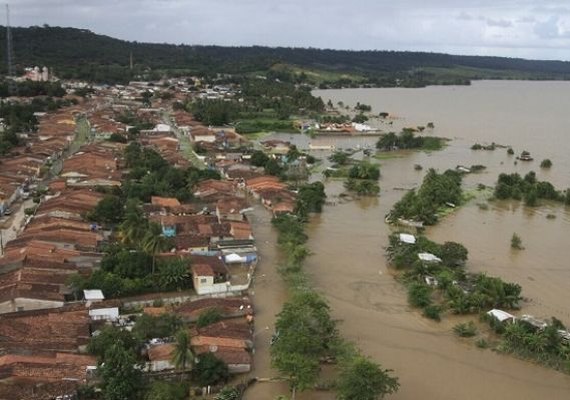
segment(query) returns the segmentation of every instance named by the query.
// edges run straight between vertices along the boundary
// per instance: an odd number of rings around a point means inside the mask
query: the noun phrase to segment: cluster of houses
[[[75,392],[78,384],[86,384],[99,381],[97,358],[87,353],[87,346],[92,336],[98,335],[105,326],[113,325],[128,330],[132,329],[140,315],[122,315],[119,311],[121,302],[103,299],[100,291],[92,290],[85,294],[88,301],[72,303],[58,308],[15,312],[0,315],[0,398],[21,399],[45,399],[64,398]],[[191,338],[191,349],[197,361],[206,352],[212,353],[227,365],[230,373],[245,373],[251,370],[253,363],[253,307],[248,297],[204,298],[160,307],[145,307],[143,313],[154,316],[169,314],[174,315],[182,321]],[[172,362],[174,345],[171,337],[147,339],[140,355],[144,361],[143,370],[148,374],[162,375],[176,372],[176,365]],[[196,322],[201,314],[215,309],[222,320],[198,328]]]
[[[74,106],[38,116],[40,122],[38,132],[25,134],[25,147],[15,149],[0,161],[0,212],[40,185],[43,189],[33,194],[40,201],[28,210],[16,237],[3,244],[4,253],[0,258],[0,398],[53,398],[71,393],[77,385],[97,378],[97,360],[86,352],[89,340],[108,324],[130,330],[138,315],[122,315],[120,310],[143,306],[143,313],[155,316],[172,313],[182,320],[190,333],[192,349],[197,358],[208,351],[225,362],[232,374],[251,371],[253,343],[253,306],[247,295],[258,259],[252,228],[247,216],[254,201],[258,201],[275,215],[294,212],[296,194],[277,178],[250,164],[251,151],[246,140],[232,129],[205,127],[184,111],[168,112],[185,92],[180,86],[169,100],[157,96],[150,105],[141,103],[140,96],[149,86],[136,83],[125,87],[102,87]],[[196,156],[204,161],[206,167],[217,170],[224,179],[200,181],[194,188],[192,203],[183,203],[175,198],[154,196],[142,208],[147,219],[160,225],[163,236],[171,238],[174,247],[156,257],[166,259],[172,257],[187,260],[193,291],[181,293],[155,293],[150,296],[109,300],[97,289],[76,293],[69,285],[74,274],[88,275],[100,266],[104,247],[111,239],[112,232],[85,218],[103,198],[102,188],[120,187],[126,171],[122,157],[126,143],[110,139],[113,134],[128,137],[130,126],[119,121],[126,112],[155,127],[138,133],[138,143],[154,149],[174,167],[185,168],[190,165],[181,145],[184,136],[202,151]],[[172,355],[173,340],[167,337],[151,339],[145,345],[146,373],[173,373]],[[87,122],[91,131],[89,141],[78,149],[66,152],[74,141],[79,118]],[[199,328],[195,323],[200,314],[215,309],[222,320]],[[56,161],[62,163],[50,180],[46,172]],[[231,90],[217,88],[217,96],[230,96]],[[164,119],[166,112],[172,116],[171,122]],[[157,299],[165,306],[156,307]]]
[[[63,153],[68,149],[74,138],[76,127],[76,117],[85,110],[79,105],[65,108],[53,113],[35,113],[39,121],[37,132],[26,132],[18,133],[19,137],[25,145],[13,148],[10,153],[4,156],[1,161],[0,174],[0,216],[4,214],[12,205],[20,199],[29,197],[30,188],[45,176],[51,165],[61,158]]]
[[[209,297],[189,302],[163,307],[144,307],[144,313],[155,316],[169,313],[178,316],[188,327],[193,354],[199,359],[200,355],[210,352],[225,363],[228,367],[230,373],[245,373],[251,371],[253,360],[252,356],[254,335],[253,328],[253,319],[254,313],[253,306],[248,297],[227,297],[223,298]],[[146,352],[148,360],[147,369],[151,372],[162,372],[175,370],[176,367],[172,361],[172,356],[175,346],[168,338],[154,338],[147,343]],[[223,319],[208,325],[199,327],[195,324],[199,317],[210,310],[216,310]]]

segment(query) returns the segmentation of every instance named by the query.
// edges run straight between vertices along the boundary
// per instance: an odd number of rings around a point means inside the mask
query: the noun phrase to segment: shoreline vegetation
[[[280,267],[279,271],[289,290],[290,294],[277,318],[271,349],[272,364],[289,382],[292,400],[297,392],[317,387],[335,390],[339,398],[348,399],[374,400],[397,391],[399,387],[398,379],[394,377],[391,370],[384,369],[361,353],[354,344],[343,339],[338,332],[336,321],[331,318],[329,306],[322,296],[313,289],[304,270],[304,261],[311,253],[306,244],[308,239],[305,229],[308,214],[297,211],[321,212],[325,199],[324,186],[320,181],[306,186],[319,193],[318,200],[309,204],[300,196],[296,214],[277,216],[271,221],[278,232],[278,244],[281,251],[287,255],[285,264]],[[334,364],[336,379],[332,382],[321,383],[319,374],[322,364]]]
[[[469,273],[464,269],[468,256],[468,251],[463,245],[453,242],[447,242],[442,245],[431,241],[424,236],[415,237],[402,231],[389,235],[390,246],[385,250],[389,262],[396,270],[396,279],[406,286],[409,304],[414,308],[421,310],[423,316],[438,322],[446,315],[475,315],[479,319],[457,323],[452,330],[459,337],[471,339],[477,347],[515,356],[521,359],[529,360],[570,375],[570,334],[567,327],[554,316],[546,322],[527,315],[518,318],[501,310],[520,310],[523,299],[521,285],[505,282],[497,277],[490,277],[483,273]],[[505,315],[504,319],[498,319],[497,315]],[[523,248],[517,240],[516,247]],[[514,234],[513,240],[519,237]]]

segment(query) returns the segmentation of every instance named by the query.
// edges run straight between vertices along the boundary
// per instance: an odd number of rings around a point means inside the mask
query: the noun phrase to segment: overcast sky
[[[13,26],[47,25],[86,28],[98,33],[128,40],[193,44],[285,46],[348,49],[412,50],[463,54],[570,60],[570,0],[298,0],[9,0],[11,9],[11,22]]]

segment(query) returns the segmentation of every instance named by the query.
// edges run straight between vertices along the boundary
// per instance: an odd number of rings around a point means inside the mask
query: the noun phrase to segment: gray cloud
[[[503,19],[496,20],[492,19],[487,19],[486,22],[488,26],[493,27],[507,28],[512,26],[513,24],[511,21]]]
[[[197,44],[289,46],[353,49],[415,50],[537,58],[559,58],[570,60],[570,39],[566,33],[570,28],[570,11],[567,0],[541,0],[539,7],[536,0],[400,0],[357,0],[350,2],[343,0],[18,0],[11,5],[12,23],[19,26],[39,25],[72,26],[123,39],[140,41]]]

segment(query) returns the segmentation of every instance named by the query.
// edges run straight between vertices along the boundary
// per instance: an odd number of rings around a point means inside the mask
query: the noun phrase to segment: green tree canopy
[[[106,195],[96,206],[93,211],[88,214],[88,219],[101,223],[117,223],[121,221],[123,217],[124,209],[124,204],[121,198],[117,196],[113,195]]]
[[[216,357],[213,353],[208,352],[202,354],[198,357],[194,371],[194,376],[196,380],[200,385],[205,386],[226,382],[229,378],[229,373],[228,368],[224,362]]]
[[[113,326],[104,326],[97,336],[92,336],[87,347],[88,352],[98,357],[103,363],[105,360],[107,355],[107,351],[115,345],[117,345],[133,353],[137,352],[140,346],[140,342],[127,330],[123,330]]]
[[[173,336],[183,325],[181,320],[177,315],[167,313],[157,316],[155,316],[144,314],[137,318],[135,325],[132,330],[132,334],[141,340],[148,340],[154,338],[167,338]]]
[[[343,366],[337,384],[337,396],[339,400],[374,400],[383,399],[386,395],[395,393],[399,387],[398,379],[390,375],[391,371],[382,369],[379,365],[373,362],[368,358],[358,355]]]
[[[105,362],[99,365],[98,369],[103,382],[102,386],[103,392],[103,396],[105,400],[134,400],[138,398],[138,394],[141,387],[142,379],[142,374],[141,370],[137,365],[136,360],[132,352],[122,347],[119,342],[110,346],[105,353]]]

